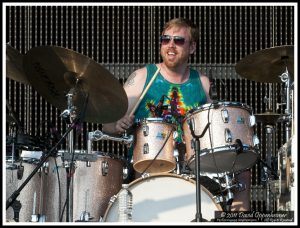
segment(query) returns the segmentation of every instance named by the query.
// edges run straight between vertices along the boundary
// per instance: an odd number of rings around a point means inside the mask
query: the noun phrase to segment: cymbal
[[[6,44],[6,65],[7,77],[14,80],[25,84],[29,84],[29,82],[24,71],[23,64],[23,55],[20,53],[18,51],[8,44]]]
[[[24,56],[24,70],[28,77],[30,84],[50,103],[62,111],[68,108],[68,100],[66,96],[69,93],[73,94],[72,99],[73,104],[76,108],[77,115],[83,113],[83,121],[95,123],[108,123],[113,122],[121,118],[126,113],[128,105],[127,95],[118,80],[107,70],[93,60],[77,52],[62,47],[52,46],[41,46],[30,49]]]
[[[279,46],[266,49],[258,51],[247,56],[236,64],[236,72],[243,77],[254,81],[272,83],[281,83],[280,75],[286,71],[286,66],[292,80],[294,73],[294,45],[287,45],[285,46]]]
[[[278,120],[278,119],[284,115],[276,113],[275,113],[267,111],[268,112],[263,113],[255,114],[256,119],[258,122],[262,122],[268,124],[268,123],[271,124],[275,124]]]

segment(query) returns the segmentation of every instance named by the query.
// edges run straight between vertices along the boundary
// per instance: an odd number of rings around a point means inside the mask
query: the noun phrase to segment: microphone
[[[209,75],[210,87],[209,91],[209,95],[212,100],[215,101],[217,100],[217,95],[216,86],[215,79],[213,79],[211,70],[210,68]]]
[[[164,102],[164,99],[165,95],[161,95],[163,96],[161,97],[158,104],[155,109],[155,114],[157,117],[161,117],[162,115],[163,110],[163,106],[162,106]]]

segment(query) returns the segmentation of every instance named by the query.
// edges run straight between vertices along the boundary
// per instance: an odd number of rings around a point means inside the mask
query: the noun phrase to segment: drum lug
[[[143,147],[143,154],[149,154],[149,144],[147,143],[145,143]]]
[[[225,128],[225,140],[227,143],[231,143],[232,141],[232,135],[229,129],[227,128]]]
[[[141,177],[143,179],[150,177],[150,174],[146,172],[142,174]]]
[[[47,175],[49,172],[49,163],[47,162],[46,161],[43,165],[43,172]]]
[[[252,138],[254,147],[257,147],[258,146],[260,142],[258,137],[255,135],[253,135],[253,140]]]
[[[20,180],[23,178],[24,168],[24,167],[22,164],[18,166],[17,175],[17,179]]]
[[[249,117],[250,127],[253,127],[256,123],[256,119],[254,115],[252,115]]]
[[[106,176],[108,174],[108,170],[109,166],[107,161],[102,161],[101,166],[102,176]]]
[[[128,176],[128,169],[125,165],[123,168],[123,173],[122,171],[123,175],[123,180],[125,180]]]
[[[228,123],[229,121],[229,117],[228,110],[225,108],[224,107],[221,111],[222,118],[224,123]]]
[[[143,132],[144,136],[148,136],[149,134],[149,126],[145,125],[143,125]]]

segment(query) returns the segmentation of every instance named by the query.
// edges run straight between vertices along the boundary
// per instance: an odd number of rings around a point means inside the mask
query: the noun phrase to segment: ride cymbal
[[[93,60],[77,52],[62,47],[52,46],[43,46],[30,49],[24,56],[24,69],[28,77],[30,84],[50,103],[62,111],[68,108],[68,100],[66,94],[72,93],[72,100],[78,114],[81,113],[84,121],[95,123],[106,123],[113,122],[119,119],[126,113],[128,105],[127,95],[118,80],[107,70]]]
[[[285,72],[287,67],[287,69],[292,79],[294,74],[294,45],[287,45],[283,46],[274,47],[258,51],[247,56],[236,64],[236,72],[243,77],[255,81],[259,82],[276,83],[281,83],[280,75]]]
[[[18,51],[8,44],[6,44],[6,72],[8,73],[5,75],[9,78],[14,80],[25,84],[29,84],[29,82],[24,71],[23,64],[23,55],[20,53]]]

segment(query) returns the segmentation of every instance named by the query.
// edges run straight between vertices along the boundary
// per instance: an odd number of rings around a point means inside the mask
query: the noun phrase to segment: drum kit
[[[201,204],[204,209],[203,214],[204,221],[213,221],[215,211],[230,210],[223,205],[231,205],[234,196],[233,192],[240,191],[241,185],[234,180],[234,175],[253,167],[260,158],[258,137],[253,133],[256,121],[266,123],[266,129],[272,134],[272,126],[279,121],[286,123],[286,133],[288,138],[292,119],[290,99],[293,71],[293,46],[276,47],[259,51],[242,59],[236,66],[236,72],[253,81],[274,83],[282,81],[285,85],[287,97],[285,114],[278,114],[269,110],[264,113],[254,114],[248,105],[236,102],[215,102],[194,108],[187,113],[182,123],[183,138],[185,146],[184,169],[180,170],[178,153],[174,140],[177,136],[177,124],[163,118],[148,118],[138,121],[135,126],[133,135],[118,137],[105,134],[98,130],[87,134],[87,150],[79,151],[73,148],[73,131],[82,121],[101,124],[113,122],[121,118],[127,110],[128,103],[126,94],[119,82],[111,73],[89,58],[69,49],[55,46],[43,46],[30,49],[24,56],[20,54],[8,44],[6,48],[7,62],[7,77],[22,83],[33,86],[40,95],[62,112],[60,116],[66,121],[68,128],[52,148],[41,147],[35,139],[26,134],[16,114],[7,102],[7,121],[12,132],[7,138],[7,146],[10,150],[6,157],[6,196],[7,221],[34,222],[113,222],[118,221],[119,194],[127,172],[128,165],[124,156],[116,156],[106,152],[93,151],[92,142],[100,140],[111,140],[125,144],[129,148],[133,146],[132,168],[142,176],[129,184],[129,189],[133,195],[133,209],[132,220],[138,222],[172,221],[191,222],[196,210],[196,221],[203,221],[197,219],[197,213],[201,213]],[[286,195],[278,200],[282,206],[287,203],[287,193],[293,184],[291,141],[279,151],[279,178],[285,183],[280,186],[280,191]],[[200,183],[200,173],[217,174],[223,177],[221,185],[226,194],[214,195]],[[57,150],[58,146],[66,136],[68,143],[68,150]],[[272,145],[267,145],[267,153],[272,153]],[[269,161],[265,162],[267,169],[271,169]],[[23,150],[20,154],[15,153],[16,149]]]

